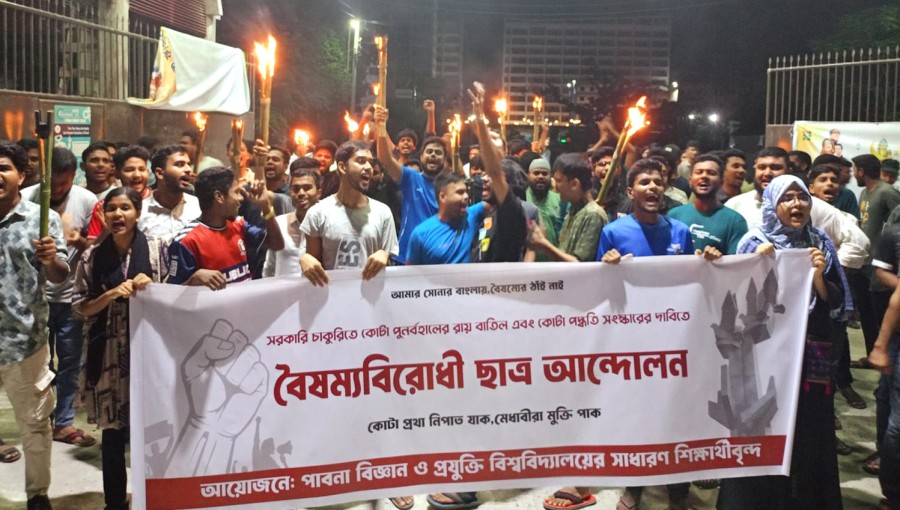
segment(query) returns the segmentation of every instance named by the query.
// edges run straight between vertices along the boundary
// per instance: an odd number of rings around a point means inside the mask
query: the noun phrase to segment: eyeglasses
[[[774,171],[780,171],[786,169],[785,165],[779,164],[758,164],[754,166],[756,170],[761,171],[769,170]]]
[[[791,194],[786,194],[782,196],[778,203],[780,204],[788,205],[796,201],[799,205],[807,205],[811,202],[811,198],[808,194],[802,193],[793,193]]]

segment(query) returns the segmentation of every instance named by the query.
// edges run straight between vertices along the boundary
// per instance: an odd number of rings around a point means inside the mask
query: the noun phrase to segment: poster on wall
[[[82,152],[91,144],[91,107],[86,105],[58,105],[54,105],[54,134],[55,140],[54,145],[64,147],[72,151],[78,160],[79,166],[76,176],[75,185],[81,185],[85,183],[84,174],[80,167]]]
[[[890,159],[900,159],[900,122],[876,123],[852,122],[824,122],[798,121],[793,124],[792,149],[808,153],[813,159],[822,154],[832,154],[850,160],[854,157],[863,154],[873,154],[881,160]],[[853,178],[847,187],[858,194],[860,189]]]

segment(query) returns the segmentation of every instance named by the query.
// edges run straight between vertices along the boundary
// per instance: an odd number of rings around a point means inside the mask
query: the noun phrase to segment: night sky
[[[768,59],[772,57],[809,53],[812,40],[827,37],[845,15],[869,7],[892,4],[891,0],[820,0],[813,2],[773,0],[440,0],[441,9],[461,9],[471,15],[466,27],[467,37],[465,52],[466,78],[478,77],[499,88],[500,78],[498,71],[502,66],[502,25],[505,14],[525,15],[537,19],[558,19],[569,15],[579,19],[600,15],[635,16],[663,12],[672,15],[671,78],[680,84],[682,109],[706,113],[716,111],[724,118],[742,120],[744,133],[762,133],[764,128],[766,72]],[[352,9],[355,1],[373,2],[385,9],[398,8],[398,2],[389,0],[340,0],[348,9]]]

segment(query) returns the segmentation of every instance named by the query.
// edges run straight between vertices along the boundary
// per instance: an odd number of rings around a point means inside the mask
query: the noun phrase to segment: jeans
[[[879,429],[882,425],[882,418],[884,428],[880,430],[879,445],[880,461],[879,480],[883,494],[888,500],[893,508],[900,508],[900,344],[892,340],[890,354],[893,361],[893,373],[883,375],[879,383],[879,403],[877,416]],[[881,400],[887,392],[889,409],[882,409]]]
[[[57,359],[56,381],[57,391],[57,402],[54,421],[56,429],[72,425],[75,417],[74,402],[78,389],[78,379],[80,374],[83,343],[82,322],[75,320],[73,316],[71,303],[51,303],[48,324],[50,333],[49,342],[51,353],[51,359],[55,355]]]

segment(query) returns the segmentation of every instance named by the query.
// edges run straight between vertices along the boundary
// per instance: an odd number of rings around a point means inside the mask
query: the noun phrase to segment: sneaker
[[[46,495],[37,495],[27,500],[27,510],[52,510],[52,506],[49,499]]]

